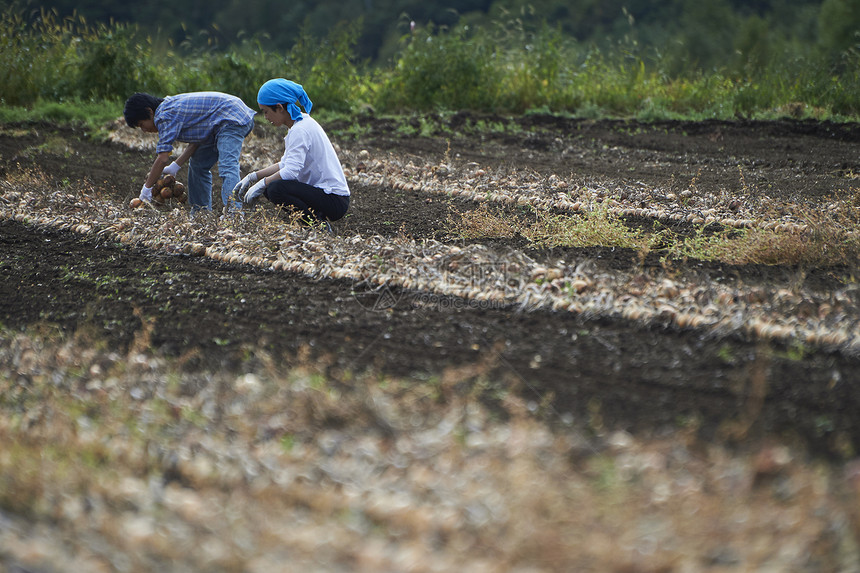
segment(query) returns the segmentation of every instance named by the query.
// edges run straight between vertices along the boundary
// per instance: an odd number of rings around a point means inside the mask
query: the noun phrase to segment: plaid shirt
[[[189,143],[204,143],[212,140],[219,129],[225,124],[231,123],[243,126],[252,124],[255,112],[237,97],[219,92],[195,92],[166,97],[155,111],[154,120],[159,136],[156,153],[172,151],[174,141]]]

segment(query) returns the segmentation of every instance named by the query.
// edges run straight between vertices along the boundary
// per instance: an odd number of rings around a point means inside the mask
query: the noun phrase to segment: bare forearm
[[[168,152],[165,152],[157,154],[150,171],[146,179],[145,184],[148,187],[153,187],[161,176],[163,170],[170,162],[170,156]]]
[[[187,161],[196,151],[199,146],[198,144],[188,144],[183,151],[175,161],[180,165],[184,165]]]
[[[260,170],[256,171],[257,179],[258,181],[265,178],[269,178],[266,183],[269,184],[275,181],[280,179],[279,170],[279,164],[274,164]]]

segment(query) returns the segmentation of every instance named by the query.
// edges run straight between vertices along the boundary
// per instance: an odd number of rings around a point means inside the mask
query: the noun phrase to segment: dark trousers
[[[291,206],[303,213],[310,218],[322,220],[336,221],[345,215],[349,206],[349,196],[344,196],[326,193],[322,189],[294,180],[285,181],[281,180],[267,186],[264,193],[271,202],[278,205]]]

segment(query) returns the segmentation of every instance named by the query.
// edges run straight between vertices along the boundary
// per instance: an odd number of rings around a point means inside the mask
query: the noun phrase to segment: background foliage
[[[593,116],[622,116],[643,118],[787,115],[796,117],[853,118],[860,112],[860,3],[856,0],[793,1],[687,0],[644,1],[474,0],[463,2],[420,2],[409,0],[361,0],[278,3],[271,0],[178,0],[170,4],[161,0],[133,5],[110,0],[94,2],[55,0],[38,4],[18,1],[4,10],[0,24],[0,101],[6,106],[33,106],[43,102],[104,102],[115,107],[134,91],[148,91],[157,95],[211,89],[234,93],[254,107],[257,87],[270,77],[288,77],[306,85],[317,110],[344,113],[371,108],[384,112],[468,109],[500,113],[549,112]]]

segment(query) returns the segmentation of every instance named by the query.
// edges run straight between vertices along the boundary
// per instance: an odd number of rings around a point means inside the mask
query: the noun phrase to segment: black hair
[[[123,113],[127,125],[133,128],[137,127],[140,121],[150,118],[150,109],[154,112],[157,108],[164,100],[163,98],[158,98],[150,94],[138,92],[127,99]]]

